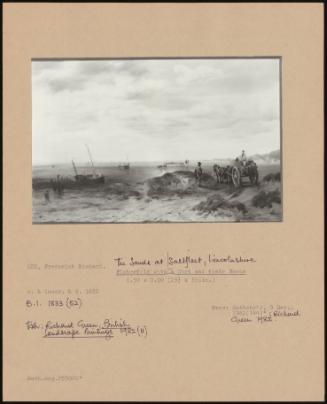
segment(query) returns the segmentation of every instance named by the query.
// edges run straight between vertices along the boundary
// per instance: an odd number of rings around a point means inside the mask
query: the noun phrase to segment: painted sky
[[[132,161],[169,161],[173,160],[227,158],[239,155],[244,148],[248,155],[266,153],[280,148],[279,63],[278,59],[172,59],[165,60],[32,61],[32,102],[33,164],[70,163],[71,159],[81,162],[88,160],[84,143],[88,144],[95,161],[103,162]]]

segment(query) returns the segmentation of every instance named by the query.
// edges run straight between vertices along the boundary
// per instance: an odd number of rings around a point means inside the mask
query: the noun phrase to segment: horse
[[[222,179],[221,176],[221,169],[219,165],[215,164],[214,163],[213,170],[217,178],[217,182],[220,183]]]
[[[228,183],[226,184],[230,184],[232,181],[232,176],[231,178],[232,172],[232,166],[228,165],[226,166],[228,167],[224,167],[223,176],[223,182]]]

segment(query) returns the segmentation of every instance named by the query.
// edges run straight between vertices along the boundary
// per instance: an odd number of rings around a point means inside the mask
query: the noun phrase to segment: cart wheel
[[[237,167],[233,167],[232,172],[232,180],[235,187],[240,187],[241,183],[241,175],[239,169]]]

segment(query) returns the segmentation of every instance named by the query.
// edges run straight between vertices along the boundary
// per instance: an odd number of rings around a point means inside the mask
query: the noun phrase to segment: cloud
[[[82,77],[86,78],[88,77],[93,78],[97,75],[100,75],[109,73],[113,71],[113,67],[111,62],[105,61],[91,61],[85,60],[87,61],[80,62],[78,63],[77,68],[78,72]]]
[[[59,61],[33,61],[32,64],[32,73],[34,77],[41,74],[45,72],[54,71],[59,69],[64,65]]]
[[[117,68],[116,72],[119,72],[126,73],[132,76],[137,79],[145,76],[148,75],[149,71],[145,66],[145,65],[141,63],[141,64],[132,60],[128,61],[117,63]]]
[[[60,61],[56,62],[46,61],[37,61],[33,62],[33,76],[35,85],[46,87],[54,94],[66,91],[80,91],[87,86],[96,84],[103,85],[101,84],[115,85],[116,79],[118,77],[136,81],[142,78],[148,74],[148,70],[145,66],[133,61],[118,61],[98,60],[96,61],[88,60],[82,61]]]
[[[127,153],[131,159],[149,159],[210,158],[218,153],[222,157],[233,154],[233,150],[246,147],[251,154],[268,152],[279,147],[279,61],[275,60],[246,59],[172,60],[102,60],[43,62],[32,62],[33,114],[33,161],[60,161],[69,154],[83,160],[83,151],[80,155],[76,152],[78,144],[91,143],[93,153],[98,160],[113,161],[124,159]],[[66,153],[59,153],[60,141]]]
[[[78,91],[82,89],[86,85],[85,81],[79,78],[71,78],[69,79],[49,79],[48,81],[48,85],[50,89],[53,93],[55,93],[63,91]]]

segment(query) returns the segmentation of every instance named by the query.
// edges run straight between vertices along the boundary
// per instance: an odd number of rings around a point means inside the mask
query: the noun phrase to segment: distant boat
[[[167,161],[166,166],[175,167],[179,167],[184,164],[181,162],[175,162],[171,161],[173,162],[168,162]]]
[[[74,178],[77,183],[85,185],[100,184],[104,184],[105,180],[104,176],[96,171],[92,158],[90,151],[87,145],[85,145],[87,149],[91,164],[92,165],[93,173],[89,174],[79,174],[77,170],[76,166],[73,160],[72,159],[72,163],[75,174]]]
[[[127,162],[125,164],[121,164],[117,167],[120,169],[129,170],[130,168],[130,162],[129,164],[128,159],[127,157]]]
[[[121,165],[118,166],[118,168],[126,170],[129,170],[130,169],[130,165],[128,162],[127,164]]]
[[[162,168],[167,168],[167,164],[161,164],[163,165],[158,165],[157,168],[164,169]]]

